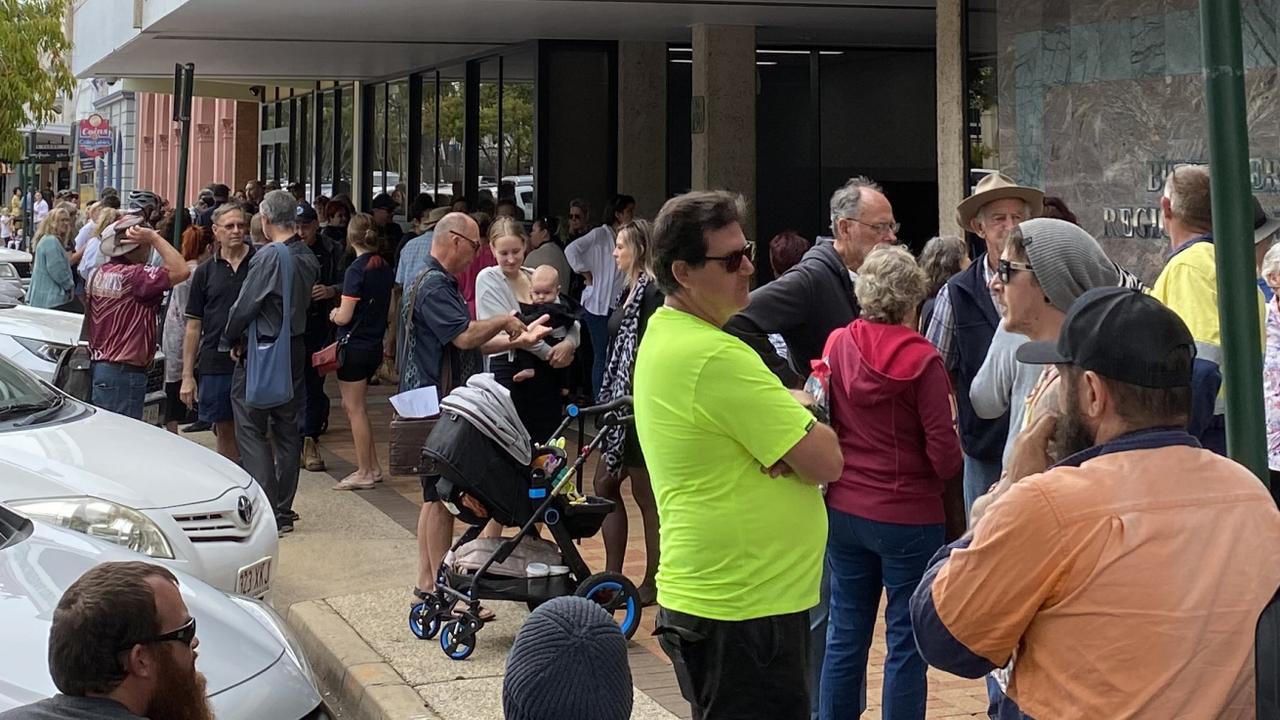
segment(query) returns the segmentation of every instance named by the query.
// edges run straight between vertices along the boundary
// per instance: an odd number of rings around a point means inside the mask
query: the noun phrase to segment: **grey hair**
[[[975,219],[979,222],[985,224],[989,216],[989,209],[995,200],[980,207],[975,215]],[[1033,219],[1036,215],[1031,204],[1022,200],[1023,212],[1022,218],[1025,220]]]
[[[292,194],[284,190],[273,190],[265,195],[259,207],[259,212],[263,216],[263,220],[280,229],[294,230],[296,223],[296,217],[298,201]]]
[[[464,234],[468,221],[475,223],[474,219],[466,213],[458,212],[450,212],[441,219],[434,228],[432,240],[433,247],[437,245],[443,246],[454,239],[453,232]],[[486,242],[484,238],[477,238],[482,243]]]
[[[859,218],[863,188],[884,192],[879,184],[864,176],[852,177],[832,195],[830,202],[830,212],[831,228],[834,235],[837,221],[842,218]]]
[[[231,201],[221,204],[211,213],[211,218],[214,223],[217,223],[228,214],[234,212],[239,212],[246,221],[248,221],[249,215],[243,205],[238,202]]]
[[[1280,244],[1276,244],[1269,248],[1262,260],[1260,268],[1260,274],[1265,280],[1268,275],[1280,275]]]
[[[960,271],[964,259],[969,249],[963,238],[951,235],[933,237],[925,245],[919,259],[919,264],[926,276],[927,284],[927,295],[935,295],[951,277]]]
[[[901,324],[925,296],[925,276],[910,252],[901,246],[881,244],[875,247],[867,256],[859,271],[858,281],[855,285],[855,295],[861,307],[861,317],[867,321],[888,324]]]

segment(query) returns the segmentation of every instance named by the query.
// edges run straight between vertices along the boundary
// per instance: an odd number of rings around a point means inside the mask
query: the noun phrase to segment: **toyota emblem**
[[[239,518],[246,526],[251,524],[253,516],[253,507],[250,500],[247,496],[243,495],[239,498],[237,505],[237,513]]]

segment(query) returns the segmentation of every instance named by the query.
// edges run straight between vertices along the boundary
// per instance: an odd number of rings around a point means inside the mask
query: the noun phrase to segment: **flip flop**
[[[369,481],[367,482],[355,479],[355,474],[353,473],[334,485],[332,489],[338,491],[361,490],[367,490],[372,489],[376,486],[376,481]]]

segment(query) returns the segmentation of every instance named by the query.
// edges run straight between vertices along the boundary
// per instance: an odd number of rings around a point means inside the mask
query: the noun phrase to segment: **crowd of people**
[[[76,207],[56,203],[38,223],[30,303],[85,312],[97,406],[141,418],[146,368],[159,345],[166,351],[171,429],[189,412],[216,432],[218,452],[242,464],[271,498],[281,535],[292,531],[299,468],[324,469],[318,441],[329,425],[323,356],[330,351],[358,462],[335,490],[365,490],[384,480],[366,396],[371,382],[448,392],[483,370],[504,386],[533,441],[548,441],[569,402],[634,397],[635,426],[604,426],[593,491],[618,505],[602,525],[607,569],[621,573],[627,551],[626,480],[644,523],[645,571],[637,586],[642,603],[660,605],[656,631],[697,718],[837,718],[865,708],[872,636],[883,601],[887,645],[880,711],[885,718],[924,718],[928,703],[926,667],[986,679],[991,717],[1050,717],[1069,706],[1081,716],[1229,715],[1253,707],[1253,625],[1280,585],[1280,562],[1265,549],[1280,538],[1280,512],[1261,482],[1226,456],[1216,273],[1208,167],[1185,164],[1169,173],[1161,203],[1171,256],[1151,288],[1111,258],[1059,200],[993,172],[956,209],[957,222],[982,242],[974,259],[963,237],[933,237],[916,257],[900,244],[891,198],[870,178],[853,177],[830,198],[831,236],[811,242],[788,230],[766,248],[776,279],[753,290],[756,252],[743,199],[727,192],[694,192],[669,199],[652,222],[636,218],[634,197],[616,195],[593,225],[588,202],[574,199],[565,218],[525,218],[514,201],[475,208],[378,195],[363,214],[344,196],[305,201],[301,186],[279,191],[250,181],[240,200],[221,184],[206,188],[176,243],[163,201],[148,191],[105,196],[79,220]],[[1271,465],[1280,463],[1280,246],[1270,247],[1280,225],[1255,202],[1260,315],[1267,351],[1264,375]],[[428,597],[455,536],[454,516],[424,479],[416,596]],[[394,219],[403,208],[410,233]]]

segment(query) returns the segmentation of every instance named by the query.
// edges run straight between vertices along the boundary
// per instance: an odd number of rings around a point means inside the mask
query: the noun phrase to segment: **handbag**
[[[389,469],[391,474],[397,476],[411,476],[420,475],[424,466],[423,451],[427,439],[440,417],[439,414],[422,418],[406,418],[393,411],[390,426]],[[452,390],[452,354],[447,345],[444,349],[438,396],[442,399]]]
[[[312,354],[310,361],[319,376],[323,376],[342,367],[345,357],[345,349],[353,331],[361,324],[358,318],[346,335]]]
[[[88,343],[90,331],[90,306],[86,305],[80,335],[75,345],[67,348],[60,355],[54,377],[54,385],[68,395],[80,401],[88,403],[92,401],[92,359]]]
[[[288,250],[283,244],[275,243],[268,247],[278,248],[280,271],[283,276],[282,291],[282,317],[279,332],[271,342],[260,342],[257,317],[250,323],[246,359],[245,401],[248,406],[257,409],[267,409],[277,407],[290,401],[293,397],[291,314],[291,297],[293,261]]]

